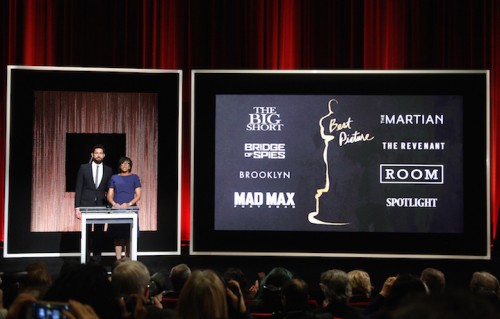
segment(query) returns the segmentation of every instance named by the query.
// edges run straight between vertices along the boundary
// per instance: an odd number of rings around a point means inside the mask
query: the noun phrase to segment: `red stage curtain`
[[[491,117],[490,123],[491,127],[491,150],[490,163],[491,193],[492,201],[491,199],[493,239],[499,234],[496,233],[499,220],[499,200],[498,191],[500,187],[500,170],[496,168],[499,162],[500,140],[499,136],[500,128],[500,44],[500,25],[498,22],[500,18],[500,4],[496,1],[491,1],[491,7],[484,9],[491,14],[485,14],[485,20],[491,21],[491,34],[489,34],[490,39],[486,39],[491,43],[489,48],[485,50],[483,58],[485,61],[492,60],[489,64],[486,62],[485,68],[490,68],[490,89]],[[492,22],[497,21],[496,24]]]
[[[491,203],[493,232],[498,221],[498,205],[497,186],[500,176],[496,168],[498,148],[500,77],[499,65],[500,51],[496,50],[500,39],[500,7],[495,0],[437,0],[433,1],[401,0],[361,0],[345,1],[269,0],[227,1],[207,0],[67,1],[7,0],[0,3],[1,69],[5,75],[7,64],[182,69],[184,80],[183,108],[184,140],[182,183],[182,241],[189,242],[189,135],[190,69],[487,69],[491,69]],[[0,120],[1,132],[5,132],[5,113],[6,79],[1,76]],[[0,146],[0,166],[4,166],[5,148]],[[3,218],[0,218],[0,239],[3,239]],[[0,209],[3,213],[4,197],[0,195]],[[5,194],[4,185],[0,182],[0,194]],[[5,135],[1,135],[0,142],[5,146]],[[0,180],[4,180],[4,171],[0,170]]]

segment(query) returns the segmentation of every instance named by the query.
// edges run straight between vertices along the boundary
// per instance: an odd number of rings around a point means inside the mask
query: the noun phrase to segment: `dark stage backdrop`
[[[499,124],[500,72],[498,68],[500,53],[496,44],[500,43],[500,2],[492,0],[437,0],[433,1],[371,0],[336,1],[280,0],[219,1],[215,0],[61,1],[8,0],[0,2],[0,62],[1,66],[0,91],[0,144],[5,145],[5,124],[6,68],[8,64],[27,65],[117,67],[180,69],[187,75],[195,69],[491,69],[491,191],[493,235],[496,235],[499,200],[497,193],[500,173],[497,168],[499,143],[498,134]],[[182,196],[182,240],[189,241],[189,110],[190,76],[184,76],[184,102]],[[0,147],[0,166],[4,166],[5,147]],[[3,238],[3,219],[0,218],[0,239]],[[4,206],[4,197],[0,195],[0,211]],[[4,170],[0,170],[0,180],[4,180]],[[0,194],[4,194],[4,185],[0,183]]]

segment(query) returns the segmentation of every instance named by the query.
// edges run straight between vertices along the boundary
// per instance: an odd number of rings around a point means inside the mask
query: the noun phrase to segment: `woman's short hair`
[[[369,274],[365,270],[356,269],[347,273],[350,285],[352,290],[352,294],[358,296],[363,296],[370,299],[372,292],[373,288]]]
[[[123,156],[125,157],[121,157],[118,162],[118,168],[120,173],[120,166],[125,162],[129,162],[129,173],[132,169],[133,162],[132,161],[129,157]]]

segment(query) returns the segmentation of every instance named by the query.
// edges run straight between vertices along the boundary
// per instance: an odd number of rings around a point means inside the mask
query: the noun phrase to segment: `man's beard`
[[[93,161],[97,164],[101,164],[102,163],[102,159],[95,159],[94,157]]]

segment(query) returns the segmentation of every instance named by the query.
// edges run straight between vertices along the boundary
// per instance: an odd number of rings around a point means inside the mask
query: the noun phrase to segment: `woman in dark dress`
[[[133,206],[137,206],[137,202],[140,200],[141,194],[141,185],[139,175],[131,173],[132,167],[132,162],[130,158],[126,157],[121,157],[118,163],[118,174],[112,176],[109,182],[107,197],[108,202],[115,208],[128,208]],[[108,227],[108,233],[114,240],[116,259],[119,260],[122,256],[122,252],[125,252],[125,256],[130,257],[130,232],[129,225],[123,224],[110,224]]]

